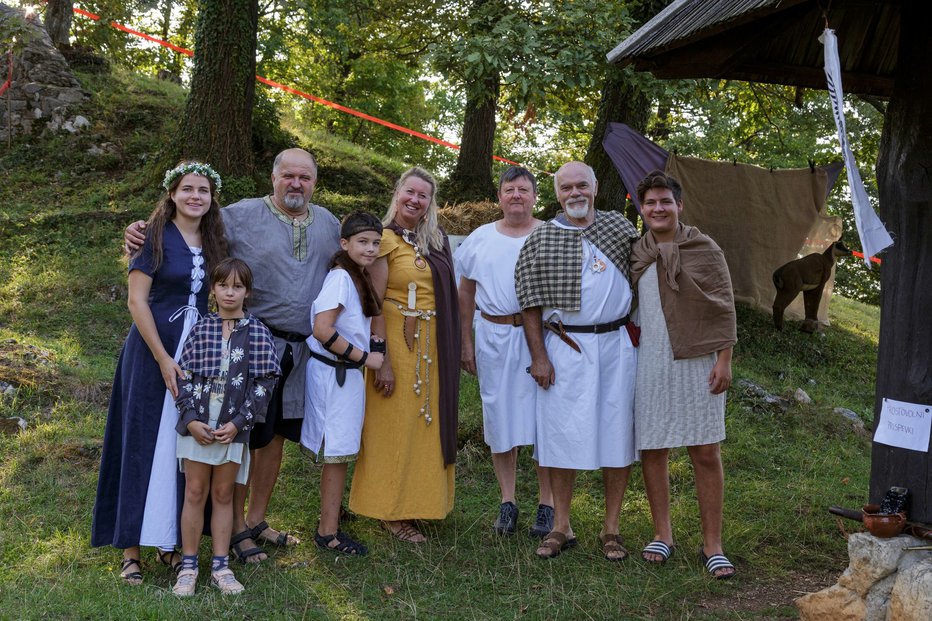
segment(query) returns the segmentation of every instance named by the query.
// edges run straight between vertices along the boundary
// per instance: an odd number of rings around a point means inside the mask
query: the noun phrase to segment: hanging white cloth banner
[[[824,45],[824,57],[826,78],[840,144],[847,174],[857,228],[863,251],[865,264],[869,267],[871,258],[892,244],[892,239],[872,207],[867,195],[847,139],[840,65],[836,35],[832,29],[825,29],[819,40]]]

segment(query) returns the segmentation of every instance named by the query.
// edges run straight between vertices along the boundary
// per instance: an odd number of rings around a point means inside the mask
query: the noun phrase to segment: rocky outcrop
[[[836,584],[824,590],[797,598],[796,603],[802,621],[927,621],[932,618],[932,550],[905,550],[904,548],[928,545],[927,541],[904,535],[887,539],[878,538],[868,533],[854,533],[848,539],[849,565]]]
[[[75,123],[75,116],[69,112],[74,105],[84,101],[90,96],[81,87],[61,53],[53,44],[37,16],[26,17],[18,10],[0,3],[0,23],[25,25],[29,40],[25,46],[14,51],[12,85],[0,100],[0,138],[5,138],[11,125],[14,136],[42,129],[77,131],[82,122]],[[4,82],[8,71],[7,58],[5,52],[0,70],[0,83]],[[10,100],[9,108],[7,102],[8,96]]]

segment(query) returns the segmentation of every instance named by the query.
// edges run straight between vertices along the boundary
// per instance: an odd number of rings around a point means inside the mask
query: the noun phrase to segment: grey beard
[[[307,201],[305,201],[304,197],[290,194],[286,194],[282,200],[282,205],[287,209],[293,211],[302,211],[307,205]]]

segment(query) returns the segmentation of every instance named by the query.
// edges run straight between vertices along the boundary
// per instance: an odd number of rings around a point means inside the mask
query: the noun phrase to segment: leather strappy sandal
[[[605,533],[598,536],[602,546],[602,552],[605,559],[612,562],[618,562],[627,558],[629,554],[627,550],[623,545],[623,539],[618,533]]]
[[[550,559],[555,558],[560,555],[562,551],[577,546],[577,541],[576,537],[568,538],[566,534],[558,531],[550,531],[542,540],[536,552],[538,558],[545,559]]]
[[[141,564],[139,559],[128,558],[124,558],[121,563],[121,570],[120,577],[128,585],[137,586],[143,583],[143,576],[141,572]],[[127,571],[132,565],[136,565],[137,569],[136,571]]]
[[[170,568],[173,573],[177,574],[181,567],[182,563],[182,555],[175,550],[165,551],[157,549],[157,558],[159,563]],[[177,557],[177,561],[171,562],[174,557]]]
[[[409,543],[422,543],[426,541],[426,538],[414,525],[407,521],[398,521],[392,522],[382,521],[381,524],[392,536],[401,541]]]

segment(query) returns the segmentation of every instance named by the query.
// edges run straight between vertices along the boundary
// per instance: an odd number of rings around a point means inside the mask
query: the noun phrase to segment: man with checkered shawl
[[[632,300],[628,262],[632,245],[639,236],[634,226],[619,213],[594,210],[597,183],[592,168],[580,162],[569,162],[555,173],[555,192],[564,212],[535,230],[524,244],[514,273],[532,363],[528,373],[538,385],[536,455],[540,465],[551,468],[554,503],[554,526],[536,551],[540,558],[552,558],[576,544],[569,515],[576,470],[603,469],[606,510],[601,534],[602,554],[612,562],[628,556],[619,534],[619,513],[631,465],[635,458],[633,431],[633,410],[636,355],[632,325],[627,322]]]

